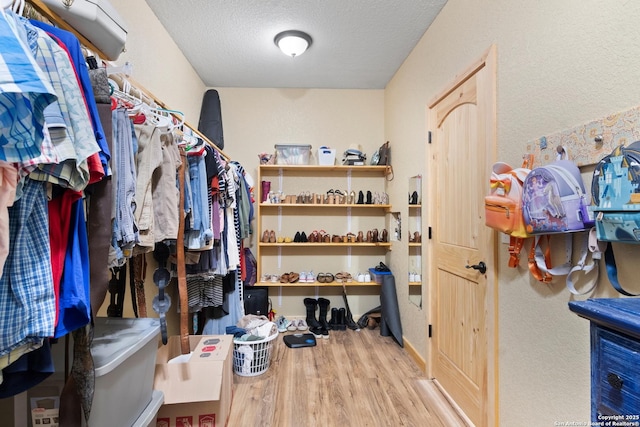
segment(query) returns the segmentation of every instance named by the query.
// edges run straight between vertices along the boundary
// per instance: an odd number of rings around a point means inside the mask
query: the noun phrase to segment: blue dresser
[[[619,425],[640,425],[640,298],[616,298],[614,299],[593,299],[569,302],[570,310],[590,321],[591,347],[591,421],[601,423],[605,420],[623,421],[631,423]]]

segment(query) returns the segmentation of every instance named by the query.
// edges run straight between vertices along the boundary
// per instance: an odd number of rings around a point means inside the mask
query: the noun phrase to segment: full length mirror
[[[409,178],[408,213],[408,223],[406,228],[408,233],[408,259],[409,263],[408,267],[409,277],[408,281],[409,287],[409,300],[418,307],[422,307],[422,195],[422,175],[417,175]]]

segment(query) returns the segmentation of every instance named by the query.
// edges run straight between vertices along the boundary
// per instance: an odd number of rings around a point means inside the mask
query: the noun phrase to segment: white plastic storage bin
[[[276,153],[276,165],[310,165],[311,150],[312,146],[310,145],[280,144],[282,145],[275,145]]]
[[[152,399],[143,412],[132,426],[133,427],[156,427],[157,423],[156,422],[157,415],[160,408],[164,402],[164,392],[157,390],[153,390],[152,395]]]
[[[139,318],[128,319],[99,317],[95,319],[94,337],[91,349],[95,370],[95,390],[88,426],[96,427],[132,426],[145,410],[152,400],[152,391],[154,379],[155,365],[160,329],[159,319]]]
[[[108,57],[101,59],[116,60],[124,49],[127,37],[127,25],[108,0],[74,0],[70,6],[65,6],[65,2],[61,0],[43,0],[43,2],[90,41]]]
[[[321,147],[318,151],[318,165],[327,165],[332,166],[335,164],[336,154],[336,149],[325,148]]]

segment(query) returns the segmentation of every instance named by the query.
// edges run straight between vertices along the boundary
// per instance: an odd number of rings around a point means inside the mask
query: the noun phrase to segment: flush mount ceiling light
[[[312,42],[312,38],[308,34],[301,31],[293,30],[289,30],[277,34],[274,39],[274,43],[278,46],[283,53],[292,57],[298,56],[305,52]]]

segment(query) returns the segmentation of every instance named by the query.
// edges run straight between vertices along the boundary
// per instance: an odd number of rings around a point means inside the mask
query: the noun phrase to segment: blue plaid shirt
[[[12,12],[0,13],[0,74],[0,160],[11,162],[21,162],[40,156],[43,137],[44,113],[45,107],[57,99],[54,89],[44,76],[41,70],[37,65],[31,51],[18,36],[14,21],[6,17]]]

